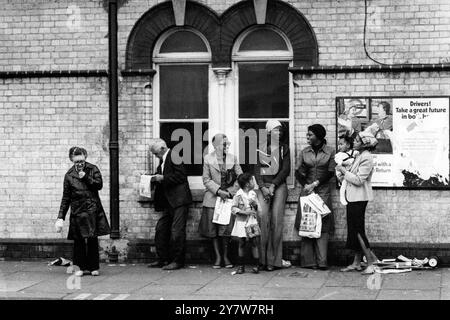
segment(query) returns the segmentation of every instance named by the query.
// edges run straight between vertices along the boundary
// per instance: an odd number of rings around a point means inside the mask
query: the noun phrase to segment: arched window
[[[237,102],[237,116],[239,129],[245,130],[252,129],[264,129],[267,119],[276,119],[281,121],[287,128],[286,142],[289,142],[289,133],[292,132],[293,124],[289,119],[293,119],[293,98],[292,77],[287,68],[292,65],[293,55],[290,43],[285,35],[275,27],[266,25],[252,27],[243,32],[237,39],[233,48],[232,57],[237,86],[236,90]],[[249,153],[249,140],[245,140],[245,162],[242,169],[251,171],[253,167],[248,163]],[[291,150],[294,150],[292,141],[290,141]],[[244,159],[241,154],[240,159]]]
[[[170,148],[183,145],[186,147],[181,154],[187,170],[191,183],[196,183],[192,176],[202,176],[202,150],[207,146],[207,141],[202,143],[203,133],[208,129],[209,113],[209,87],[211,51],[205,37],[195,29],[184,28],[173,28],[162,35],[154,46],[153,57],[154,67],[157,72],[154,79],[154,135],[162,138],[167,141]]]

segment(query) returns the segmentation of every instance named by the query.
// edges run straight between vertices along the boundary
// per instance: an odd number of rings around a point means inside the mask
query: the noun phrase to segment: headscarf
[[[368,148],[374,148],[378,143],[378,141],[371,132],[363,131],[358,133],[361,139],[363,147]]]
[[[282,125],[280,121],[272,119],[271,119],[267,121],[266,125],[266,129],[269,133],[274,129],[277,127],[281,127]]]

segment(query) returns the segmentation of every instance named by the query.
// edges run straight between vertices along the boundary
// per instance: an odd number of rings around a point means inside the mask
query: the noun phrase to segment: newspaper
[[[141,175],[140,180],[139,190],[140,196],[144,197],[151,198],[151,181],[154,176],[155,175]]]

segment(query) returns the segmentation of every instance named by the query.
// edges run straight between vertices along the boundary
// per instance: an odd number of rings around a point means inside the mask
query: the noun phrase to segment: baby
[[[338,149],[339,152],[335,154],[335,161],[337,165],[342,165],[349,171],[355,159],[359,152],[353,149],[353,137],[346,135],[339,136]],[[345,197],[345,193],[347,182],[343,177],[342,173],[336,170],[336,176],[340,182],[342,179],[340,190],[340,202],[344,205],[348,205]]]

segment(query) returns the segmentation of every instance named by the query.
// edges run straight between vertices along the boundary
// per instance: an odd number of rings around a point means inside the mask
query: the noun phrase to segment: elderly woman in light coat
[[[360,132],[355,138],[354,147],[359,153],[349,171],[343,165],[336,166],[336,170],[342,173],[342,178],[348,182],[345,191],[347,203],[347,227],[348,231],[346,248],[356,251],[355,252],[353,263],[345,268],[341,269],[342,272],[357,271],[362,270],[361,265],[362,254],[366,255],[368,265],[363,274],[370,274],[374,273],[374,263],[377,259],[373,252],[371,251],[369,242],[365,233],[365,212],[368,202],[373,200],[371,181],[374,165],[373,157],[371,153],[375,148],[378,142],[376,138],[371,133],[365,132]]]
[[[236,156],[228,153],[230,143],[225,134],[216,134],[211,141],[215,150],[204,157],[203,175],[202,176],[205,189],[203,204],[203,210],[199,225],[199,234],[212,240],[215,254],[215,262],[212,268],[221,268],[221,249],[223,253],[223,260],[225,268],[232,268],[233,266],[228,257],[228,245],[234,221],[230,221],[229,225],[220,225],[212,222],[217,198],[220,197],[222,200],[231,199],[239,188],[237,181],[237,177],[243,173]]]

